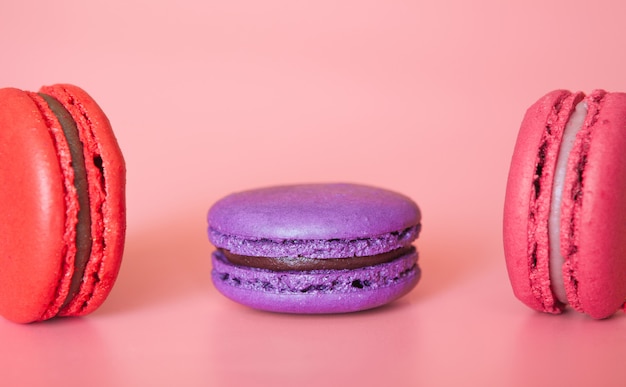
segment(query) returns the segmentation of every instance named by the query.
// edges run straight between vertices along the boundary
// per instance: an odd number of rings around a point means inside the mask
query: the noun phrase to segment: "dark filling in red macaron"
[[[69,112],[64,108],[62,104],[53,97],[42,93],[38,93],[46,102],[53,113],[57,118],[63,131],[69,147],[74,173],[74,183],[77,193],[79,208],[77,216],[76,235],[76,246],[77,250],[74,265],[74,269],[68,294],[64,302],[62,307],[66,306],[78,292],[84,275],[85,269],[91,253],[92,244],[91,233],[91,224],[90,207],[87,175],[83,150],[83,145],[79,137],[78,129],[76,123]]]
[[[227,250],[223,249],[218,249],[230,262],[236,265],[241,266],[265,269],[276,271],[294,271],[327,270],[356,269],[380,264],[390,262],[415,250],[415,246],[407,246],[388,252],[376,255],[344,258],[329,258],[321,259],[301,257],[283,257],[279,258],[246,256],[234,254]]]

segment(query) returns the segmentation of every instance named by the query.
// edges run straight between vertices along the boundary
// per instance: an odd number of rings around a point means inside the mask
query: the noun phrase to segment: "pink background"
[[[146,1],[4,1],[0,7],[1,85],[36,91],[43,84],[67,82],[82,86],[100,103],[112,122],[128,164],[128,230],[124,263],[116,286],[104,306],[89,317],[22,326],[0,320],[0,373],[3,385],[180,386],[323,386],[575,385],[623,386],[626,354],[626,316],[622,313],[599,323],[575,312],[555,317],[532,312],[513,297],[505,270],[501,240],[501,215],[507,169],[519,123],[527,106],[551,89],[626,91],[626,3],[619,0],[567,1],[524,0],[428,1]],[[417,200],[423,212],[423,232],[417,243],[424,275],[416,290],[392,305],[364,313],[329,316],[298,316],[264,313],[242,307],[220,296],[210,282],[210,245],[206,237],[205,211],[219,198],[234,191],[272,184],[321,181],[349,181],[376,185],[402,192]]]

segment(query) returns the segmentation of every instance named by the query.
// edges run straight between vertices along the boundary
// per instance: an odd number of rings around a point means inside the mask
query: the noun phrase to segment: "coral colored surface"
[[[91,316],[23,326],[0,320],[0,374],[6,386],[142,386],[333,386],[488,386],[569,385],[623,386],[626,354],[626,315],[619,313],[609,320],[595,321],[573,312],[558,317],[534,313],[514,298],[506,275],[501,242],[502,203],[508,166],[519,124],[526,107],[552,88],[626,90],[625,3],[618,1],[495,1],[240,1],[24,1],[4,1],[0,8],[1,85],[36,91],[41,85],[68,81],[83,87],[100,103],[113,125],[126,158],[128,170],[128,228],[125,257],[117,284],[106,303]],[[369,312],[330,316],[296,316],[258,312],[235,304],[218,294],[210,282],[210,254],[213,248],[206,238],[205,214],[212,202],[233,191],[273,184],[348,180],[393,189],[412,197],[423,210],[423,231],[417,243],[424,277],[415,290],[394,304]]]

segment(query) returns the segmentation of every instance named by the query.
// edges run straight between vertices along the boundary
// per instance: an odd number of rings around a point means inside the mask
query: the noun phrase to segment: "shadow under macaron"
[[[426,235],[415,242],[419,255],[418,263],[422,272],[420,281],[414,290],[406,296],[412,302],[418,303],[420,299],[428,298],[452,288],[486,266],[493,263],[495,258],[499,257],[502,253],[494,253],[493,248],[488,249],[483,237],[466,233],[462,235],[455,235],[449,232],[444,236],[434,236]]]
[[[210,291],[210,255],[213,248],[208,241],[205,230],[204,220],[202,216],[194,218],[181,216],[177,219],[164,219],[154,226],[134,229],[129,226],[121,269],[115,285],[108,299],[96,313],[101,314],[112,314],[144,308],[181,298],[193,293]]]
[[[227,313],[211,315],[208,325],[212,327],[206,339],[209,353],[207,364],[213,364],[213,378],[218,381],[217,385],[232,385],[232,374],[245,375],[257,385],[352,385],[356,374],[369,380],[369,385],[405,385],[415,371],[415,366],[423,363],[421,347],[415,344],[423,341],[419,314],[414,313],[402,299],[378,308],[348,313],[307,315],[266,312],[242,306],[229,308]]]

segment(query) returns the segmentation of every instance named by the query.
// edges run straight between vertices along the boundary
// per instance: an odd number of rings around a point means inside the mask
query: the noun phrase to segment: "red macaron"
[[[94,100],[83,90],[73,85],[59,84],[43,88],[37,93],[11,88],[0,88],[0,315],[11,321],[23,323],[46,320],[56,316],[75,316],[89,314],[102,304],[113,286],[121,264],[126,226],[125,193],[125,163],[108,119]]]
[[[609,317],[625,305],[626,297],[626,93],[609,93],[598,89],[589,94],[558,90],[547,94],[528,109],[521,125],[510,166],[504,209],[504,247],[508,272],[515,295],[530,308],[549,313],[561,313],[567,305],[596,319]]]

